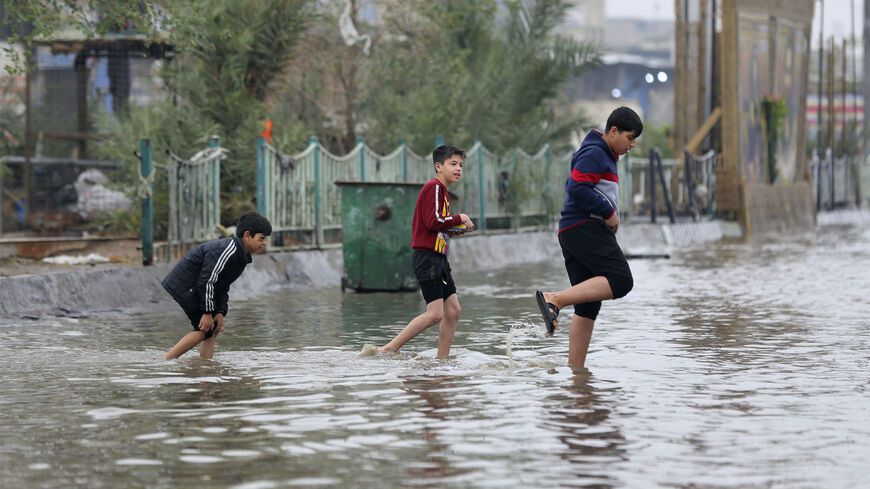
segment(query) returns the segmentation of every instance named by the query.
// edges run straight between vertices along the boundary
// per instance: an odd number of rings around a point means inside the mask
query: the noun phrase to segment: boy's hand
[[[465,214],[460,214],[461,223],[466,225],[467,227],[466,233],[467,232],[471,231],[475,228],[474,224],[469,217]]]
[[[224,330],[224,315],[221,313],[216,314],[214,317],[216,324],[217,332],[223,332]]]
[[[211,314],[205,313],[201,317],[198,328],[201,332],[206,333],[211,330],[214,326],[214,320]]]
[[[612,216],[604,221],[605,223],[615,235],[617,231],[619,226],[619,220],[618,215],[615,211]]]

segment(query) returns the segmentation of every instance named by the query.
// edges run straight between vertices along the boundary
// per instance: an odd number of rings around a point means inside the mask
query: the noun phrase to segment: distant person
[[[426,312],[416,317],[389,343],[379,348],[378,352],[398,351],[404,344],[428,328],[440,322],[437,358],[448,357],[460,312],[460,306],[447,257],[449,237],[473,230],[475,225],[466,214],[451,215],[447,187],[458,182],[462,174],[465,152],[453,146],[441,145],[432,152],[436,177],[424,185],[419,194],[415,208],[412,225],[412,266],[426,304]]]
[[[601,308],[601,301],[623,297],[633,288],[633,278],[625,257],[615,238],[619,225],[617,160],[634,146],[643,129],[643,124],[638,114],[628,107],[619,107],[612,112],[607,120],[604,134],[591,130],[572,159],[570,176],[566,180],[566,197],[559,226],[558,236],[568,275],[572,287],[561,292],[547,293],[536,291],[536,300],[550,335],[557,328],[559,309],[573,304],[574,310],[569,333],[569,364],[576,370],[583,370],[595,321]]]
[[[201,342],[199,350],[200,358],[213,358],[217,334],[224,331],[224,318],[227,313],[230,285],[240,276],[252,259],[251,253],[265,253],[266,239],[272,232],[271,222],[256,212],[249,212],[241,216],[237,224],[235,236],[210,241],[199,245],[188,252],[161,282],[163,286],[181,307],[191,322],[194,331],[187,333],[162,359],[173,359],[179,357]]]

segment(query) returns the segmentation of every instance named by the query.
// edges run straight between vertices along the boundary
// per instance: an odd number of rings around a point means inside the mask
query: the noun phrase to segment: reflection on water
[[[623,300],[605,303],[595,331],[585,374],[574,374],[567,366],[567,327],[553,338],[543,336],[530,290],[568,285],[561,263],[514,267],[482,273],[456,273],[463,310],[450,360],[435,360],[437,327],[412,340],[399,355],[358,356],[364,344],[383,344],[425,307],[417,294],[342,294],[338,289],[282,292],[231,304],[226,333],[220,336],[214,361],[202,360],[194,354],[170,363],[155,360],[188,329],[181,311],[167,305],[150,313],[0,324],[0,438],[0,487],[180,487],[199,488],[356,487],[860,487],[870,450],[870,426],[866,422],[870,334],[867,327],[870,229],[841,226],[794,238],[748,244],[716,243],[675,250],[671,260],[634,261],[635,289]],[[560,318],[568,326],[570,308]]]

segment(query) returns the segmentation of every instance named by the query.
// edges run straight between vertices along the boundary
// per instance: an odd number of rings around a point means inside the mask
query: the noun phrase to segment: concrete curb
[[[0,318],[38,318],[43,315],[76,317],[98,312],[144,310],[172,300],[159,284],[173,264],[161,264],[149,267],[123,267],[94,270],[0,277]],[[243,299],[271,290],[303,288],[340,287],[343,271],[342,249],[306,251],[273,253],[254,257],[254,261],[231,289],[231,300]],[[531,232],[515,234],[470,235],[451,241],[451,266],[465,270],[487,270],[511,264],[532,263],[546,261],[562,261],[561,252],[555,232]],[[670,246],[694,242],[711,241],[741,233],[736,224],[716,221],[697,223],[671,224],[628,224],[620,228],[619,243],[628,252],[665,252]]]

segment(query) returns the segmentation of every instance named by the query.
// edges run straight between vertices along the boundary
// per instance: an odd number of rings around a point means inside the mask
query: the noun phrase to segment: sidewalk
[[[94,253],[110,260],[106,263],[71,265],[52,264],[36,258],[26,258],[14,255],[15,247],[7,242],[0,241],[0,277],[61,272],[96,270],[110,268],[132,267],[141,265],[142,257],[140,249],[141,239],[114,239],[107,240],[84,242],[72,242],[63,250],[51,255],[68,255],[72,256],[87,255]],[[34,253],[38,256],[42,253]]]

